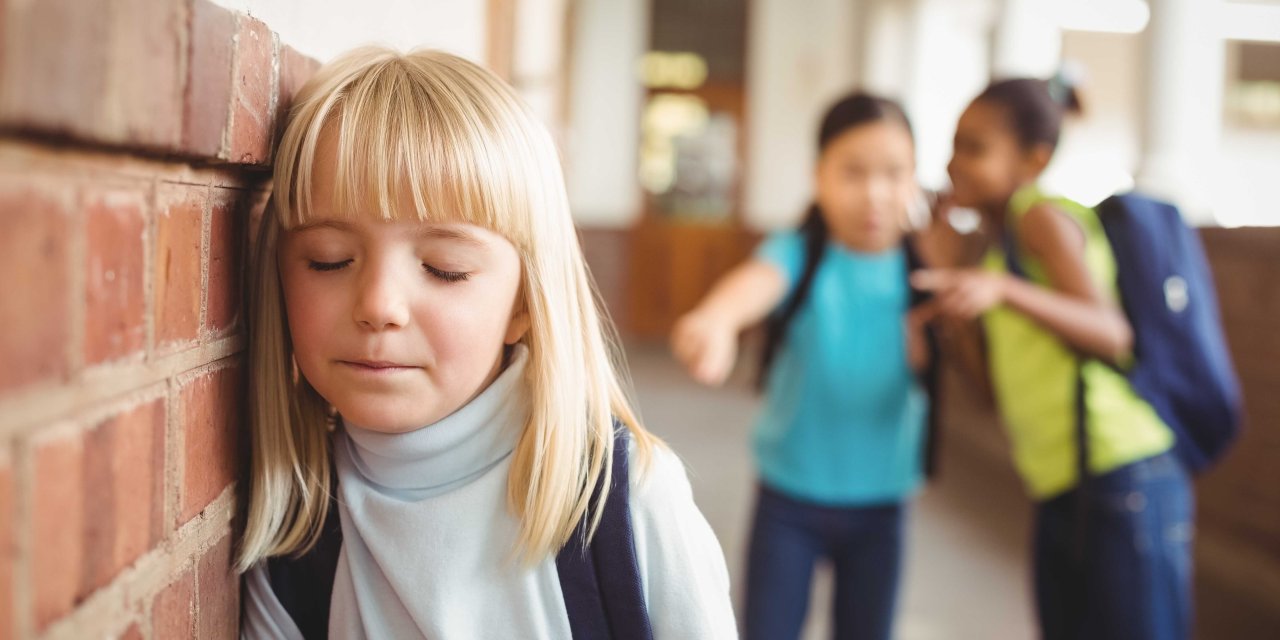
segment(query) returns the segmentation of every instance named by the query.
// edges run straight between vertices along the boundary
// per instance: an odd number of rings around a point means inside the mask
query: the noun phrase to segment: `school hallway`
[[[895,637],[900,640],[965,640],[1034,638],[1034,617],[1029,591],[1028,535],[1029,507],[1009,469],[974,471],[975,460],[955,446],[943,448],[939,481],[925,488],[909,514],[908,543]],[[665,439],[685,461],[698,504],[723,545],[733,584],[735,606],[741,619],[746,555],[755,481],[749,437],[759,401],[750,386],[751,353],[748,349],[732,382],[719,390],[694,385],[660,342],[632,341],[625,345],[645,425]],[[831,591],[829,574],[820,568],[811,599],[804,640],[828,639]]]

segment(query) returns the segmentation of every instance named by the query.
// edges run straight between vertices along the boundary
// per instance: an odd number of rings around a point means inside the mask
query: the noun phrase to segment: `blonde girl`
[[[556,151],[548,134],[510,88],[487,70],[448,53],[367,48],[350,52],[322,68],[297,94],[277,155],[273,197],[258,234],[251,300],[249,405],[252,449],[246,524],[235,562],[245,574],[244,637],[427,638],[570,638],[592,633],[573,610],[583,599],[616,603],[614,578],[599,568],[620,560],[638,576],[628,617],[604,616],[610,637],[735,637],[726,571],[720,546],[694,503],[682,465],[669,449],[641,426],[620,382],[609,323],[599,310],[570,216]],[[565,565],[595,560],[598,594],[567,582]],[[620,514],[607,537],[609,504]]]

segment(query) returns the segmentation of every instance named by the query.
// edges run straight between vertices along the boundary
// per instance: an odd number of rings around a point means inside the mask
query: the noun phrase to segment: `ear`
[[[1049,144],[1040,143],[1035,145],[1025,153],[1024,160],[1024,168],[1028,178],[1038,177],[1047,167],[1053,155],[1053,150]]]
[[[526,306],[523,301],[519,301],[512,314],[504,338],[505,345],[512,345],[518,342],[523,338],[530,328],[531,324],[530,316]]]

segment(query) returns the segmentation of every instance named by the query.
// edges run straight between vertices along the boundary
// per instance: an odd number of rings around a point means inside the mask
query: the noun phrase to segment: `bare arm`
[[[1008,274],[997,274],[980,270],[934,270],[918,273],[913,280],[916,286],[937,292],[935,311],[941,315],[970,320],[997,304],[1004,303],[1026,315],[1082,352],[1112,362],[1122,360],[1132,349],[1132,330],[1120,309],[1104,297],[1091,280],[1085,263],[1083,234],[1073,220],[1050,204],[1042,204],[1032,209],[1024,218],[1018,230],[1021,245],[1044,266],[1050,285],[1046,288]]]
[[[692,312],[712,314],[740,330],[753,325],[765,318],[781,301],[786,292],[786,278],[778,266],[756,257],[735,268],[718,281]]]
[[[985,336],[981,324],[975,321],[966,321],[948,318],[944,318],[935,324],[936,330],[940,338],[940,346],[946,357],[957,363],[960,370],[988,404],[994,404],[994,397],[987,358]]]
[[[786,277],[776,265],[760,259],[751,259],[725,275],[696,307],[678,320],[672,333],[671,342],[674,353],[698,381],[710,385],[720,385],[730,372],[736,359],[738,334],[744,329],[757,323],[767,316],[785,296],[787,287]]]
[[[1052,288],[1044,288],[1021,279],[1011,278],[1006,283],[1005,301],[1054,333],[1076,349],[1109,362],[1119,362],[1131,352],[1133,339],[1132,330],[1122,311],[1102,294],[1092,281],[1085,262],[1085,239],[1077,223],[1051,205],[1043,203],[1027,213],[1018,230],[1021,243],[1043,266]]]

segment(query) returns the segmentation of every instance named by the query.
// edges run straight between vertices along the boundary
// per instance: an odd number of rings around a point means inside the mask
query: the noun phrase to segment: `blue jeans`
[[[831,507],[799,501],[762,485],[759,489],[749,552],[744,638],[748,640],[790,640],[799,637],[808,606],[813,571],[818,559],[830,559],[835,575],[834,610],[834,637],[843,640],[889,640],[893,621],[902,556],[904,507],[898,503],[860,507]]]
[[[1174,456],[1165,453],[1088,480],[1083,528],[1078,528],[1077,493],[1072,491],[1037,505],[1034,547],[1036,597],[1042,637],[1046,640],[1185,640],[1191,633],[1191,543],[1193,528],[1193,493],[1186,472]]]

